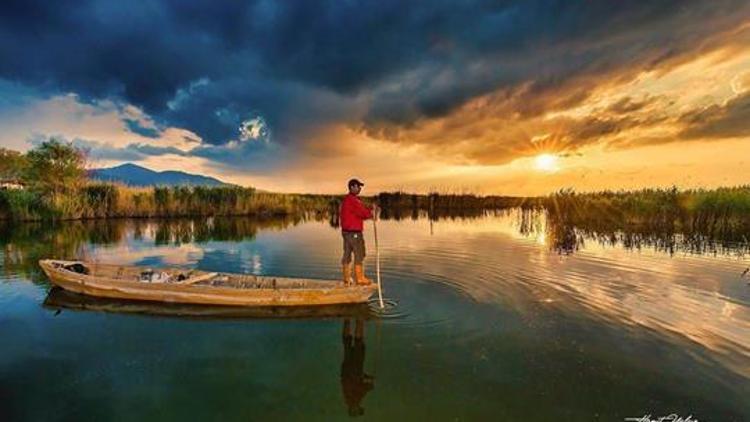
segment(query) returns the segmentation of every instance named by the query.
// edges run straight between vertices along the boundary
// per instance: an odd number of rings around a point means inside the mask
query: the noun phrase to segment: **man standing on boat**
[[[365,257],[365,243],[363,235],[363,221],[369,219],[374,219],[374,214],[377,210],[377,205],[370,208],[364,205],[358,197],[364,184],[355,178],[348,181],[348,188],[349,192],[343,200],[341,205],[339,214],[343,240],[343,247],[344,251],[342,261],[343,282],[346,284],[351,284],[351,263],[352,259],[351,255],[354,254],[354,269],[357,284],[364,285],[368,285],[373,282],[364,276],[363,261]]]

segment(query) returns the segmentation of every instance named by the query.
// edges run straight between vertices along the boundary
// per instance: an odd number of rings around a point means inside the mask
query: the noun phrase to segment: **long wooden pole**
[[[375,242],[376,256],[376,277],[378,289],[379,300],[380,308],[383,309],[384,305],[382,293],[381,281],[380,268],[380,260],[378,239],[377,230],[376,218],[373,218],[373,229]]]

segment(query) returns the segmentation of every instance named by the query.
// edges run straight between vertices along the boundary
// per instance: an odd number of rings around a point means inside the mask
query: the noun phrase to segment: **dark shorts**
[[[348,264],[352,262],[351,256],[353,252],[354,255],[354,260],[356,265],[362,264],[366,255],[364,238],[362,232],[342,232],[343,242],[343,251],[342,264]]]

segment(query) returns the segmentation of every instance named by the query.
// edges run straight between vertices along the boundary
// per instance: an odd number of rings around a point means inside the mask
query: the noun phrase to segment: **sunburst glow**
[[[558,159],[557,155],[545,153],[537,156],[534,161],[534,168],[539,171],[548,172],[556,172],[559,168]]]

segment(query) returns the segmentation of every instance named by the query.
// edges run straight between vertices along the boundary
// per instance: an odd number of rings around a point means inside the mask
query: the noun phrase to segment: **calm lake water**
[[[383,314],[359,308],[336,315],[278,319],[257,315],[211,316],[209,310],[137,305],[114,301],[92,301],[54,291],[35,263],[41,257],[80,258],[151,266],[168,265],[219,271],[332,279],[340,276],[341,234],[327,221],[261,221],[244,218],[154,221],[134,220],[2,225],[0,231],[0,420],[347,420],[355,415],[365,420],[427,420],[622,421],[628,417],[678,415],[704,421],[750,421],[750,286],[741,274],[750,264],[741,247],[697,254],[689,248],[660,247],[660,242],[576,237],[575,247],[560,248],[543,218],[530,222],[513,213],[466,219],[378,221],[384,295],[395,303]],[[367,226],[368,274],[374,276],[375,250],[371,225]],[[178,313],[204,313],[190,316],[167,315]],[[356,339],[359,324],[363,340]]]

